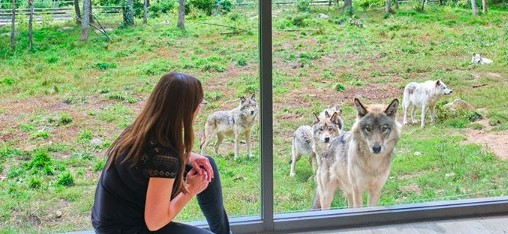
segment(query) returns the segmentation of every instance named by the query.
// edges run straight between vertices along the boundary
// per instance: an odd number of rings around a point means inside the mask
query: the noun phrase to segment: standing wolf
[[[412,106],[411,116],[411,120],[414,125],[415,122],[414,115],[416,108],[421,108],[421,128],[423,128],[425,124],[425,113],[427,109],[430,109],[430,114],[431,122],[434,122],[435,112],[435,107],[438,100],[444,95],[448,95],[452,93],[452,90],[447,88],[446,84],[440,80],[436,81],[432,80],[421,83],[412,82],[406,85],[404,89],[402,105],[404,113],[403,120],[403,124],[406,125],[407,123],[407,112]]]
[[[317,169],[320,156],[329,144],[331,140],[338,136],[342,128],[343,119],[339,116],[339,112],[335,112],[330,116],[328,109],[323,111],[323,114],[318,116],[314,116],[315,120],[312,126],[305,125],[301,126],[296,130],[292,139],[292,156],[291,161],[290,176],[295,176],[295,165],[302,155],[309,155],[309,162],[312,167],[314,174]]]
[[[309,156],[309,162],[313,169],[313,173],[315,173],[317,169],[317,163],[316,154],[320,156],[331,140],[339,134],[343,127],[343,121],[341,117],[342,110],[340,106],[333,106],[322,111],[318,116],[314,116],[315,120],[312,126],[304,125],[297,128],[292,138],[292,155],[290,163],[291,164],[290,171],[290,176],[295,176],[295,165],[302,155],[306,155]]]
[[[236,160],[238,156],[238,147],[240,135],[244,135],[246,139],[247,150],[249,157],[252,157],[250,146],[251,142],[250,139],[251,133],[258,111],[257,103],[255,99],[255,95],[254,94],[248,99],[242,96],[240,105],[232,110],[228,111],[217,111],[208,116],[205,126],[204,135],[204,140],[201,146],[201,154],[204,155],[204,151],[212,139],[217,135],[217,141],[215,145],[215,153],[218,154],[218,149],[225,136],[234,136],[234,159]]]
[[[387,106],[383,105],[373,105],[365,106],[357,99],[354,100],[357,111],[357,118],[350,131],[342,134],[333,140],[322,156],[321,161],[316,176],[317,187],[313,208],[329,209],[335,193],[338,187],[344,192],[347,197],[349,207],[360,207],[363,205],[362,196],[363,190],[368,192],[368,206],[376,206],[379,200],[382,189],[388,177],[394,148],[399,139],[401,132],[402,125],[396,121],[396,113],[399,102],[396,98]]]

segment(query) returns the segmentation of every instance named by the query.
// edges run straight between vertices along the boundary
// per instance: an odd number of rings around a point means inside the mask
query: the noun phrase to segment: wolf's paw
[[[290,175],[290,177],[294,177],[296,174],[293,172],[291,172]]]

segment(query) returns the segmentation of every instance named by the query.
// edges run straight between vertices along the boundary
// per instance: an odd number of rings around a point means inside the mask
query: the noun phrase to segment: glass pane
[[[369,181],[383,184],[377,205],[386,206],[506,195],[507,176],[506,145],[507,107],[504,101],[508,96],[507,92],[501,92],[508,87],[503,80],[508,74],[504,66],[505,60],[503,50],[508,46],[503,42],[505,25],[501,18],[507,14],[503,11],[484,18],[472,16],[471,9],[429,3],[424,12],[420,11],[412,3],[404,2],[390,14],[384,14],[384,1],[364,3],[354,0],[352,10],[345,9],[343,1],[298,1],[289,5],[276,0],[273,6],[274,117],[274,201],[276,214],[312,210],[317,184],[310,159],[312,152],[327,156],[327,162],[319,164],[318,178],[329,183],[322,189],[332,194],[331,209],[348,208],[348,199],[338,184],[345,183],[344,188],[351,191],[351,179],[369,179],[369,174],[348,176],[348,167],[358,171],[361,166],[373,176]],[[404,113],[402,103],[404,88],[411,82],[421,83],[432,80],[424,85],[409,85],[407,93],[417,93],[413,100],[416,104],[415,122],[404,125],[391,160],[390,170],[385,183],[382,177],[383,163],[374,163],[369,166],[347,163],[345,155],[340,153],[340,146],[351,146],[347,137],[343,138],[335,129],[327,130],[334,120],[344,132],[350,132],[357,117],[357,109],[354,104],[354,98],[358,98],[364,105],[377,104],[387,105],[398,98],[396,121],[402,125]],[[395,122],[390,122],[390,134],[383,132],[383,125],[376,125],[374,120],[366,131],[365,123],[358,131],[356,141],[366,142],[371,157],[376,157],[391,149],[389,139],[395,139]],[[426,111],[425,127],[420,128],[422,106],[418,101],[428,98],[436,98],[434,123],[430,118],[433,108]],[[340,106],[342,123],[333,115],[334,109],[329,110],[328,117],[315,118],[326,109]],[[473,51],[493,61],[487,65],[472,61]],[[292,154],[295,150],[302,155],[296,163],[293,177],[291,169]],[[428,87],[426,94],[420,95],[417,87]],[[363,192],[363,206],[367,205],[367,192]],[[344,164],[332,164],[343,159]],[[329,137],[331,143],[324,142]],[[318,148],[313,150],[312,143]]]
[[[93,230],[90,221],[90,214],[97,182],[105,162],[105,152],[124,129],[131,124],[144,105],[156,82],[167,72],[177,71],[193,75],[202,82],[206,102],[194,125],[195,135],[194,151],[199,153],[207,117],[218,111],[227,111],[218,118],[221,130],[245,129],[250,133],[250,149],[252,157],[248,156],[245,132],[238,138],[238,158],[234,158],[234,136],[226,136],[217,154],[213,151],[217,138],[213,133],[205,153],[213,157],[218,165],[222,182],[225,207],[230,218],[249,216],[260,217],[260,196],[259,110],[251,104],[259,102],[258,11],[257,1],[244,0],[208,1],[190,1],[185,21],[185,31],[177,28],[178,0],[166,1],[150,1],[148,24],[136,17],[134,27],[121,27],[122,13],[101,14],[103,8],[94,5],[94,13],[98,17],[94,25],[102,24],[112,41],[108,42],[103,33],[90,31],[88,41],[80,42],[80,28],[72,22],[55,20],[49,23],[45,20],[34,25],[34,52],[28,52],[26,23],[29,18],[20,16],[16,29],[16,52],[9,52],[9,36],[0,37],[0,148],[0,232],[61,232],[79,230]],[[204,217],[194,199],[177,217],[176,221],[204,221]],[[9,35],[10,27],[0,27],[0,34]],[[139,6],[135,4],[136,15],[142,14],[143,6]],[[244,108],[238,109],[242,102]]]

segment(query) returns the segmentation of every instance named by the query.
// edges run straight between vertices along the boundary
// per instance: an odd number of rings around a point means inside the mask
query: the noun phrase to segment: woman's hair
[[[133,167],[138,164],[143,155],[143,149],[150,140],[165,147],[170,147],[174,148],[178,151],[180,160],[180,168],[179,175],[176,180],[176,187],[173,196],[176,196],[180,191],[187,192],[183,184],[183,175],[187,161],[192,150],[194,140],[193,127],[194,114],[201,103],[203,99],[203,90],[200,81],[192,76],[180,73],[173,72],[162,76],[149,97],[143,109],[131,126],[124,130],[124,131],[108,150],[109,162],[107,166],[108,171],[120,155],[126,154],[125,158],[122,162],[129,161]]]

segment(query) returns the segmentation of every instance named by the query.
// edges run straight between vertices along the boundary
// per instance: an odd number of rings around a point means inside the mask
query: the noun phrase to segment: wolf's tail
[[[413,94],[416,88],[411,82],[410,84],[406,85],[404,89],[402,104],[403,111],[404,110],[406,110],[408,108],[410,96]]]
[[[295,136],[293,135],[292,139],[291,137],[292,147],[292,153],[291,157],[289,161],[289,165],[290,164],[292,163],[293,155],[295,155],[296,151],[295,146],[295,141],[294,143],[295,139]]]

